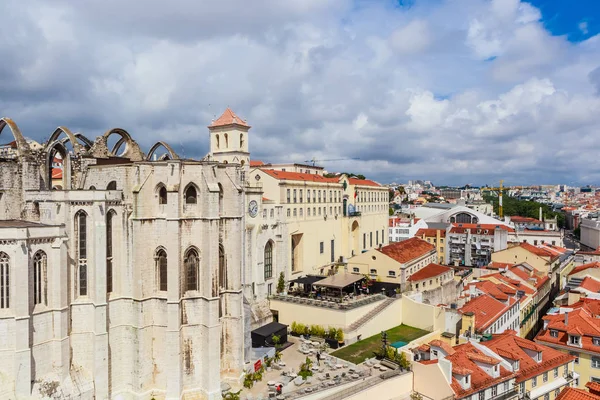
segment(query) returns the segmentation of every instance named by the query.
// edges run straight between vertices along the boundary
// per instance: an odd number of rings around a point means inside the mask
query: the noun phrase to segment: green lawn
[[[381,335],[377,334],[350,345],[342,347],[342,348],[332,353],[332,355],[358,365],[366,359],[373,357],[373,352],[380,350],[382,344],[381,339]],[[389,344],[399,341],[402,341],[407,343],[413,340],[429,333],[429,332],[403,324],[387,331]]]

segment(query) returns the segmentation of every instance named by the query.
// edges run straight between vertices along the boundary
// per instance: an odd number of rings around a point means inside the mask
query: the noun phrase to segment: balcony
[[[348,215],[350,217],[357,217],[361,216],[361,211],[355,211],[353,212],[349,212]]]
[[[518,396],[518,391],[517,387],[513,387],[513,388],[507,391],[492,397],[488,400],[503,400],[516,399]]]
[[[310,298],[288,294],[286,295],[280,294],[270,296],[271,300],[288,302],[302,305],[325,308],[343,310],[348,310],[360,307],[369,304],[387,299],[387,297],[381,294],[359,295],[352,298],[348,298],[340,299],[328,296],[320,298]]]

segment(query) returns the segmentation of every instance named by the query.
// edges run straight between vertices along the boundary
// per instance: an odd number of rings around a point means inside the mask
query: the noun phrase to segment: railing
[[[349,375],[336,381],[334,380],[334,384],[332,385],[322,382],[307,386],[285,394],[285,399],[296,399],[312,395],[319,392],[333,389],[339,386],[352,383],[350,382],[357,382],[357,384],[322,399],[323,400],[342,399],[348,397],[348,395],[362,391],[380,381],[382,379],[378,376],[372,376],[372,371],[369,369],[364,372],[367,374],[357,379],[352,379]],[[288,384],[293,385],[293,381]],[[310,391],[305,390],[310,387]],[[358,386],[362,389],[357,390]]]
[[[518,395],[518,391],[517,387],[514,387],[508,391],[502,393],[492,397],[488,400],[506,400],[514,398]]]
[[[345,300],[338,302],[301,297],[286,295],[275,295],[271,296],[271,300],[276,300],[318,307],[347,310],[357,308],[369,304],[387,299],[389,298],[381,294],[375,294],[354,300]]]

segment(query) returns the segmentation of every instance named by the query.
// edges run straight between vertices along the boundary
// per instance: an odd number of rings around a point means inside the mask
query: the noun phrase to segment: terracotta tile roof
[[[418,281],[433,278],[440,275],[453,271],[453,269],[449,267],[433,263],[429,264],[410,276],[408,279],[410,281]]]
[[[534,218],[517,216],[511,216],[510,218],[511,222],[519,223],[523,223],[540,224],[543,222]]]
[[[269,169],[262,169],[262,171],[275,178],[280,180],[299,181],[311,182],[326,183],[339,183],[338,178],[327,178],[317,174],[300,173],[296,172],[280,171]]]
[[[438,359],[435,359],[431,360],[425,360],[419,362],[422,364],[427,365],[436,364],[438,363]]]
[[[429,343],[430,347],[433,346],[441,348],[446,354],[451,355],[455,353],[454,349],[450,345],[445,342],[438,339],[437,339],[435,340],[434,340]]]
[[[215,127],[233,125],[233,124],[240,125],[246,127],[250,127],[246,122],[246,121],[237,116],[228,106],[221,116],[210,124],[209,127]]]
[[[541,345],[517,336],[513,333],[505,333],[497,335],[493,335],[492,340],[480,343],[496,353],[500,350],[511,353],[518,357],[520,366],[517,375],[516,382],[521,382],[570,362],[575,359],[575,357],[549,347]],[[542,361],[538,362],[528,355],[525,351],[525,349],[542,353]]]
[[[575,388],[567,386],[560,393],[554,400],[600,400],[600,396],[593,394],[582,389]]]
[[[52,170],[52,179],[62,179],[63,176],[62,169],[54,168]]]
[[[548,276],[541,273],[536,272],[535,270],[529,271],[525,269],[522,265],[516,265],[508,269],[509,271],[524,281],[535,286],[537,290],[542,286],[549,280]],[[526,285],[519,285],[523,287],[518,290],[525,290],[527,294]]]
[[[509,351],[499,348],[496,352],[497,354],[506,359],[515,361],[519,359],[519,356]]]
[[[508,232],[514,232],[514,229],[505,225],[501,224],[474,224],[460,223],[452,224],[451,233],[465,233],[469,229],[472,234],[476,234],[477,230],[481,230],[481,234],[480,232],[479,235],[494,235],[494,230],[499,229],[504,230]],[[489,231],[485,234],[485,230]]]
[[[565,325],[565,314],[549,315],[544,316],[542,320],[547,321],[547,329],[540,330],[535,338],[536,342],[541,343],[556,344],[569,347],[568,342],[568,331],[582,336],[581,341],[581,348],[600,355],[600,346],[593,344],[593,337],[600,337],[600,318],[597,318],[598,314],[593,313],[593,310],[598,311],[598,301],[594,300],[596,304],[592,305],[585,301],[579,302],[569,307],[575,310],[568,312],[568,326]],[[550,335],[550,330],[557,331],[557,338]]]
[[[463,313],[472,312],[475,314],[475,329],[480,332],[484,331],[487,327],[493,323],[507,311],[515,303],[515,299],[510,299],[509,304],[507,305],[487,294],[483,294],[468,301],[459,311]]]
[[[250,160],[250,167],[256,167],[265,165],[266,164],[262,161],[258,160]]]
[[[443,229],[424,228],[420,228],[414,236],[422,238],[423,236],[428,237],[437,237],[437,233],[439,230],[440,234],[440,237],[445,239],[446,235],[446,231]]]
[[[591,382],[590,380],[585,386],[589,389],[590,393],[594,394],[595,395],[599,395],[600,393],[600,383],[596,382]]]
[[[455,394],[457,399],[464,398],[472,394],[513,378],[515,374],[500,365],[499,377],[495,378],[491,376],[476,364],[473,359],[479,356],[488,357],[471,343],[467,343],[452,347],[455,351],[453,355],[447,356],[446,359],[452,362],[453,369],[453,373],[462,374],[470,370],[470,377],[471,385],[469,389],[463,389],[457,379],[453,377],[450,385]]]
[[[430,346],[427,344],[423,344],[418,347],[419,352],[420,351],[427,352],[430,350]]]
[[[600,293],[600,281],[595,278],[590,276],[586,276],[583,280],[579,287],[590,291],[596,293]]]
[[[419,238],[414,237],[400,242],[390,244],[377,250],[400,263],[407,263],[420,257],[425,255],[430,252],[435,250],[434,246]]]
[[[470,352],[466,354],[468,358],[473,361],[478,361],[487,364],[492,365],[496,365],[500,363],[501,361],[495,358],[485,355],[477,353]]]
[[[537,255],[541,257],[546,257],[553,258],[556,256],[550,252],[549,251],[535,246],[525,242],[523,242],[519,244],[520,247],[528,251],[533,254]]]
[[[576,267],[568,274],[571,275],[572,275],[582,271],[584,271],[591,268],[600,268],[600,262],[592,262],[590,263],[584,264]]]
[[[491,261],[488,267],[492,268],[503,269],[514,265],[516,264],[511,263],[507,263]]]
[[[366,186],[374,186],[379,187],[382,186],[378,183],[374,181],[366,179],[365,180],[361,179],[353,178],[349,178],[349,182],[351,185]]]

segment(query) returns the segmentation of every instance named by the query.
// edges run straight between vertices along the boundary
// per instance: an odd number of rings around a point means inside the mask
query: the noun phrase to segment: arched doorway
[[[358,221],[354,221],[352,224],[351,228],[352,246],[352,256],[356,255],[360,253],[359,241],[360,233],[360,229]]]

